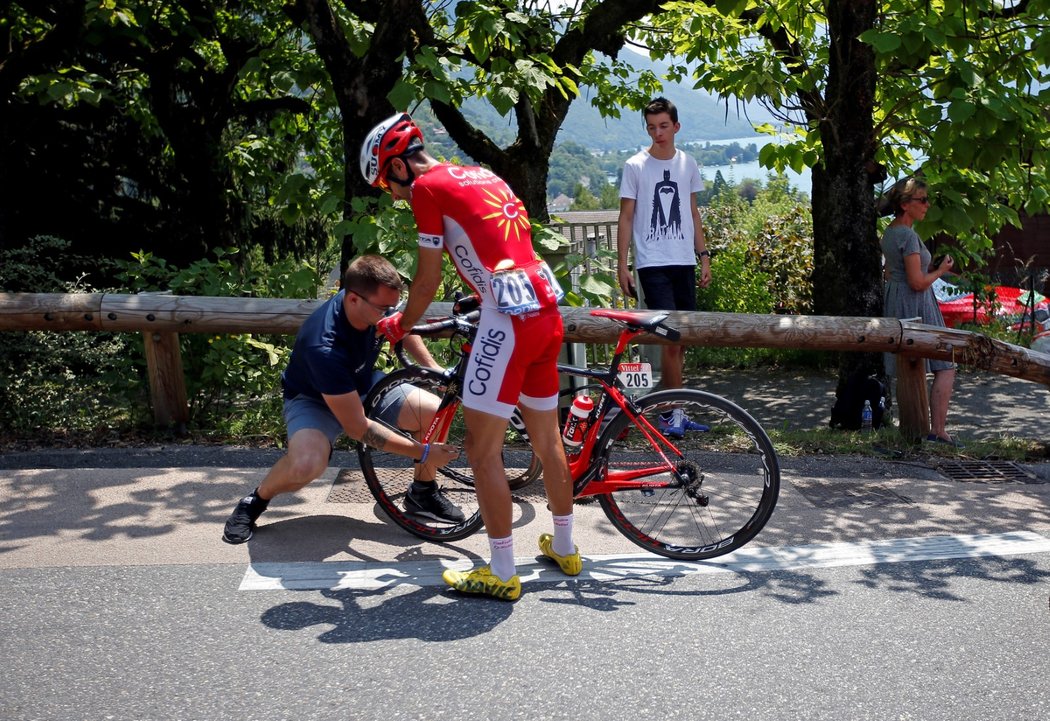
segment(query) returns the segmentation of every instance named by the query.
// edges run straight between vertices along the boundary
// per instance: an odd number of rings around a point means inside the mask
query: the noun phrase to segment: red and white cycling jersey
[[[420,247],[447,250],[461,277],[481,298],[482,307],[493,308],[510,315],[521,315],[556,306],[563,293],[548,265],[537,256],[532,244],[530,223],[522,202],[499,176],[483,168],[441,164],[417,178],[412,187],[411,205],[417,223]]]
[[[469,360],[462,393],[464,406],[508,419],[519,403],[541,411],[557,408],[558,394],[557,359],[563,335],[562,319],[555,306],[564,295],[548,265],[538,257],[532,245],[531,228],[524,206],[503,179],[483,168],[441,164],[418,177],[412,185],[411,204],[418,228],[420,248],[443,249],[450,255],[460,276],[480,296],[482,311],[478,332]]]

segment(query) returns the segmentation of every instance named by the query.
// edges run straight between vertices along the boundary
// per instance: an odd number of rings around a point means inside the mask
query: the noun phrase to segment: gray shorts
[[[296,432],[305,429],[315,429],[324,433],[332,447],[344,432],[341,424],[323,399],[318,399],[301,394],[284,400],[284,415],[289,441]],[[398,416],[411,386],[407,384],[398,387],[398,393],[385,393],[376,412],[371,417],[395,427]],[[373,378],[373,384],[385,376],[382,372],[377,371]]]

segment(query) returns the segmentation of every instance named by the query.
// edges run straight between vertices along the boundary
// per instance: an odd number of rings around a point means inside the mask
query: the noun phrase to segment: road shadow
[[[192,524],[222,524],[240,497],[257,484],[259,472],[240,469],[199,469],[179,475],[193,480],[173,480],[168,469],[84,470],[61,469],[40,471],[30,470],[3,472],[0,480],[0,554],[31,544],[33,540],[65,535],[84,541],[104,541],[116,538],[142,539],[159,538]],[[278,518],[284,513],[278,509],[273,515]]]
[[[446,588],[412,586],[390,577],[390,586],[367,590],[323,590],[318,593],[330,603],[296,601],[279,604],[261,614],[261,622],[269,628],[282,631],[316,631],[317,627],[325,627],[316,638],[323,643],[362,643],[406,639],[434,642],[456,641],[486,633],[511,616],[516,604],[456,594]],[[734,594],[757,594],[760,598],[792,606],[826,602],[845,593],[835,589],[830,581],[813,571],[785,571],[753,572],[738,571],[705,577],[704,589],[681,583],[683,576],[637,576],[615,580],[526,581],[523,593],[538,596],[538,603],[577,606],[582,610],[609,614],[644,603],[653,596],[687,599],[701,615],[707,605]],[[877,564],[861,569],[855,584],[863,588],[955,603],[966,603],[969,599],[950,590],[950,583],[961,578],[1004,584],[1029,586],[1045,584],[1050,576],[1030,559],[1020,558],[971,558],[934,561]]]
[[[468,557],[474,559],[479,558],[476,554],[454,543],[440,544],[426,543],[379,518],[369,519],[346,515],[323,514],[288,518],[259,525],[248,545],[251,564],[296,563],[325,562],[338,557],[369,563],[383,564],[434,561],[452,561]],[[382,557],[371,555],[352,544],[355,539],[382,543],[383,549]]]
[[[765,599],[792,606],[820,603],[841,595],[825,577],[826,569],[820,572],[783,570],[769,571],[729,571],[717,577],[704,574],[704,588],[696,588],[696,583],[682,584],[685,576],[695,574],[636,576],[613,580],[568,580],[558,583],[536,584],[525,590],[545,590],[541,603],[578,606],[596,612],[612,612],[639,604],[645,596],[680,597],[701,601],[739,594],[755,594]],[[864,588],[943,601],[966,602],[966,598],[950,590],[952,581],[963,578],[1007,585],[1034,586],[1050,582],[1050,572],[1042,569],[1030,558],[985,557],[872,564],[862,568],[854,584]]]
[[[285,631],[300,631],[320,626],[329,626],[316,637],[321,643],[362,643],[403,639],[414,639],[426,642],[443,642],[460,640],[487,633],[511,616],[515,604],[491,599],[468,599],[466,603],[450,596],[446,590],[434,587],[427,588],[402,586],[394,592],[387,588],[372,590],[322,590],[321,595],[332,602],[327,604],[304,601],[282,603],[264,612],[260,621],[269,628]]]

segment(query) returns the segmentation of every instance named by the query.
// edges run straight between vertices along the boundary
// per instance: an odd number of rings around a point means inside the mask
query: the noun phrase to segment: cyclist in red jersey
[[[563,293],[548,266],[537,256],[532,245],[530,221],[522,203],[503,180],[487,169],[440,162],[424,150],[422,131],[402,112],[377,125],[367,136],[361,150],[361,172],[369,183],[390,192],[394,199],[409,201],[419,230],[418,268],[404,312],[384,319],[376,329],[394,344],[424,315],[440,286],[443,255],[447,251],[461,277],[481,298],[481,317],[462,392],[466,430],[466,453],[476,478],[477,495],[491,550],[491,563],[468,572],[445,571],[444,580],[455,589],[514,601],[520,594],[520,580],[515,569],[512,534],[512,501],[503,466],[502,451],[507,425],[516,405],[520,408],[533,448],[543,465],[544,483],[553,517],[554,534],[541,534],[539,548],[568,575],[578,575],[583,565],[572,539],[573,521],[572,483],[559,432],[557,359],[564,333],[557,303]]]

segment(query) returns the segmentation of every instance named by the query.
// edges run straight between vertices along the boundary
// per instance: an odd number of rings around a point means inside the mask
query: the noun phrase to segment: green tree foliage
[[[797,141],[764,146],[761,160],[768,168],[814,168],[813,207],[817,248],[815,273],[818,311],[847,314],[877,314],[879,281],[872,197],[884,179],[899,177],[919,165],[939,197],[919,232],[944,231],[958,238],[972,254],[990,248],[990,237],[1021,210],[1031,214],[1046,211],[1050,197],[1047,169],[1049,123],[1045,111],[1050,95],[1045,82],[1050,58],[1047,1],[959,0],[825,3],[812,0],[779,0],[762,4],[747,0],[670,3],[657,20],[661,32],[642,38],[656,54],[680,57],[676,74],[694,76],[699,86],[728,96],[761,101],[785,124],[781,129],[797,133]],[[860,271],[843,273],[841,258],[849,256]]]
[[[812,209],[814,228],[813,308],[824,315],[882,315],[881,268],[874,197],[878,187],[920,165],[938,198],[918,232],[944,231],[956,236],[971,255],[988,250],[991,236],[1006,222],[1016,222],[1018,210],[1033,214],[1046,211],[1050,197],[1047,173],[1050,89],[1045,84],[1050,55],[1048,0],[896,0],[892,2],[803,0],[671,2],[656,19],[657,32],[642,38],[654,54],[681,57],[673,76],[694,76],[698,86],[731,97],[762,101],[784,125],[765,130],[795,132],[797,141],[764,146],[761,161],[771,169],[812,167]],[[854,370],[882,373],[877,354],[841,355],[840,386]]]
[[[573,202],[570,210],[597,210],[601,207],[599,199],[586,187],[579,183],[574,190]]]
[[[607,183],[602,186],[599,198],[599,207],[603,209],[619,209],[619,189],[618,185]]]
[[[712,252],[712,282],[708,288],[698,288],[698,309],[709,311],[743,313],[777,313],[804,314],[812,311],[813,233],[807,198],[789,189],[786,178],[770,177],[764,188],[757,182],[749,186],[755,197],[747,201],[739,188],[723,185],[708,207],[702,209],[708,247]],[[712,349],[691,349],[691,357],[701,364],[716,365],[758,362],[774,358],[778,354],[767,349]]]
[[[813,264],[812,225],[805,196],[790,190],[784,177],[771,177],[765,186],[753,181],[747,185],[747,191],[755,196],[749,200],[743,195],[744,183],[736,187],[725,186],[722,191],[703,212],[708,245],[713,254],[710,293],[701,289],[699,298],[709,300],[720,296],[723,300],[703,304],[705,309],[729,312],[778,313],[804,314],[812,311],[811,275]],[[729,272],[719,272],[725,262],[732,266]]]
[[[504,177],[523,201],[531,217],[542,223],[548,219],[546,208],[548,167],[555,139],[571,103],[578,98],[581,84],[595,90],[589,101],[603,114],[618,117],[623,107],[640,107],[660,84],[651,73],[636,74],[616,57],[625,42],[625,29],[660,8],[658,0],[608,0],[554,4],[541,0],[479,0],[455,4],[452,14],[437,10],[426,27],[419,27],[421,45],[409,53],[412,62],[403,87],[391,95],[406,103],[413,98],[428,98],[438,118],[465,153]],[[460,108],[464,99],[481,96],[503,115],[513,116],[517,133],[513,143],[501,147],[467,121]]]
[[[766,167],[814,167],[815,308],[822,313],[879,314],[880,300],[873,189],[920,159],[937,197],[925,227],[955,233],[973,254],[988,246],[988,234],[1023,211],[1034,214],[1047,206],[1047,0],[959,0],[825,3],[808,0],[688,2],[484,0],[444,4],[412,0],[291,0],[280,5],[263,0],[15,0],[0,6],[0,129],[4,138],[0,184],[0,246],[46,231],[67,235],[77,248],[164,251],[168,258],[187,263],[217,247],[318,248],[330,229],[354,251],[410,236],[392,225],[406,220],[364,185],[357,170],[357,148],[367,128],[394,110],[430,101],[436,120],[461,151],[508,178],[537,220],[544,220],[549,158],[568,107],[581,98],[610,117],[636,111],[662,85],[652,68],[638,72],[619,54],[626,42],[637,42],[672,60],[667,80],[689,80],[721,96],[762,100],[799,139],[763,148]],[[510,122],[498,133],[479,130],[460,111],[467,99],[488,104]],[[586,176],[591,194],[602,196],[601,172],[575,172],[556,179],[570,187]],[[370,222],[376,211],[392,214],[392,221]]]
[[[713,201],[716,198],[726,191],[729,185],[722,174],[721,170],[716,170],[713,180],[705,184],[705,189],[698,194],[698,205],[702,207],[709,206]]]
[[[323,93],[310,95],[324,75],[315,55],[303,53],[302,37],[278,6],[264,0],[169,2],[163,0],[55,1],[4,3],[0,25],[5,41],[0,48],[0,135],[16,140],[0,146],[0,246],[17,244],[44,230],[69,238],[73,248],[120,258],[137,249],[163,249],[167,258],[189,262],[216,246],[262,247],[268,252],[291,249],[307,251],[326,244],[323,213],[287,213],[288,209],[322,200],[331,133],[314,132],[325,125]]]
[[[593,194],[599,194],[606,183],[606,171],[603,167],[603,163],[586,148],[574,143],[563,143],[556,147],[551,155],[549,179],[547,185],[547,195],[552,198],[562,194],[575,198],[576,186],[584,183],[587,190]]]

